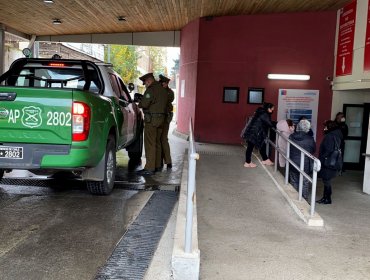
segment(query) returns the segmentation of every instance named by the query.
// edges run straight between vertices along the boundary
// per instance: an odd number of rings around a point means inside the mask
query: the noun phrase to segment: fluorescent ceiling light
[[[52,0],[44,0],[44,4],[45,3],[51,4],[55,2]]]
[[[288,74],[268,74],[268,79],[272,79],[289,80],[310,80],[310,75],[306,75]]]
[[[56,25],[58,25],[62,23],[63,22],[59,19],[53,19],[52,23]]]

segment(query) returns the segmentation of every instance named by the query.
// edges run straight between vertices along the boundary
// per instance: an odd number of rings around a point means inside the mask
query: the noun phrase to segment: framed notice
[[[291,89],[279,89],[278,107],[277,120],[283,120],[290,119],[296,124],[298,123],[299,119],[303,117],[307,119],[311,124],[311,128],[314,133],[314,137],[316,140],[318,108],[319,96],[319,90],[313,90]]]
[[[352,75],[353,54],[353,50],[355,29],[356,13],[357,1],[353,1],[340,10],[339,26],[337,46],[336,69],[336,76]]]

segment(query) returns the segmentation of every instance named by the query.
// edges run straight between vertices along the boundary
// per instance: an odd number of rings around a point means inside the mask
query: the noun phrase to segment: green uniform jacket
[[[168,95],[166,89],[164,89],[160,83],[156,81],[154,81],[146,90],[143,96],[143,97],[139,103],[138,106],[144,110],[144,113],[157,114],[163,114],[163,115],[167,113],[168,99]]]

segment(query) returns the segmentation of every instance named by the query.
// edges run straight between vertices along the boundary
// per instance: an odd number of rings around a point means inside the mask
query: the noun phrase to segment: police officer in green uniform
[[[143,109],[144,115],[144,142],[146,158],[146,163],[144,169],[138,171],[138,174],[143,175],[150,175],[154,174],[155,170],[160,168],[160,162],[162,153],[160,139],[162,132],[167,110],[168,97],[167,91],[162,87],[160,83],[156,81],[152,73],[148,73],[139,78],[145,86],[146,90],[138,105],[139,107]]]
[[[167,169],[171,169],[172,167],[172,161],[170,152],[170,148],[168,140],[168,133],[171,120],[172,122],[173,114],[173,107],[172,103],[174,99],[174,92],[168,85],[170,81],[171,80],[163,75],[159,75],[159,81],[164,88],[166,89],[168,96],[166,118],[164,122],[163,128],[160,141],[161,141],[162,151],[163,158],[166,165],[167,165]]]

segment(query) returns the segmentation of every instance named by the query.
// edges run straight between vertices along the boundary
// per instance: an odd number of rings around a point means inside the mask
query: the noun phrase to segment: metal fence
[[[196,162],[199,158],[199,154],[196,153],[193,128],[192,119],[190,119],[189,124],[189,136],[188,159],[188,169],[187,192],[187,199],[186,216],[185,239],[185,253],[191,253],[192,245],[192,235],[193,215],[194,201],[196,185],[196,179],[195,181],[196,173]]]
[[[317,180],[317,174],[321,168],[321,164],[320,160],[283,135],[276,129],[272,128],[269,132],[269,137],[272,130],[276,134],[275,143],[269,139],[270,137],[267,138],[267,154],[269,154],[270,145],[274,147],[275,151],[275,168],[275,172],[277,171],[277,167],[279,154],[283,156],[286,160],[285,175],[285,184],[288,184],[289,180],[289,170],[291,165],[300,173],[299,180],[298,198],[301,202],[302,198],[303,176],[312,184],[311,196],[310,209],[310,215],[313,216],[315,211],[316,192]],[[294,163],[290,158],[290,150],[291,144],[301,152],[300,164],[299,166]],[[313,170],[312,175],[308,174],[304,172],[304,161],[305,157],[312,159],[313,163]],[[287,141],[287,149],[285,154],[280,148],[278,143],[280,137]]]

